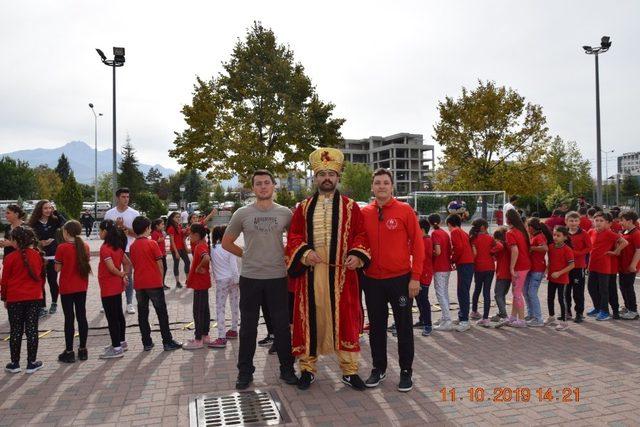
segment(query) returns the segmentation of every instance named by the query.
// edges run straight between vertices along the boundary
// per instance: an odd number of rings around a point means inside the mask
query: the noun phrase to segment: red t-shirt
[[[176,249],[185,249],[185,239],[184,230],[179,225],[177,228],[172,225],[169,225],[166,230],[167,234],[169,234],[173,239]]]
[[[544,272],[546,268],[546,264],[545,259],[546,252],[531,251],[530,256],[531,266],[530,271],[535,272]],[[533,236],[530,240],[530,246],[533,247],[542,246],[548,244],[544,233],[540,232]]]
[[[88,277],[83,277],[80,273],[77,261],[77,254],[75,244],[69,242],[65,242],[58,245],[55,255],[55,262],[61,265],[59,280],[59,293],[63,295],[81,292],[86,292],[88,288]],[[90,247],[84,242],[85,250],[88,258],[90,258]]]
[[[611,230],[619,234],[621,234],[622,233],[624,229],[621,224],[619,220],[616,219],[615,218],[611,224]]]
[[[166,248],[165,237],[163,233],[159,231],[155,230],[151,232],[151,239],[157,242],[161,251],[163,255],[166,255]]]
[[[208,246],[204,241],[200,241],[193,249],[193,259],[187,279],[187,287],[196,290],[205,290],[211,288],[210,263],[205,267],[205,273],[200,273],[196,272],[197,267],[205,256],[210,256]]]
[[[578,269],[579,268],[583,269],[586,268],[586,255],[591,252],[592,246],[591,239],[589,233],[582,228],[578,228],[575,234],[569,234],[574,253],[574,268]]]
[[[20,250],[16,250],[8,254],[3,260],[2,278],[0,280],[0,293],[2,301],[9,303],[25,301],[37,301],[43,298],[42,290],[44,285],[44,279],[42,276],[44,262],[39,252],[31,248],[25,249],[27,261],[37,279],[33,279],[24,264],[22,254]]]
[[[103,243],[100,248],[99,254],[98,277],[98,281],[100,288],[102,298],[118,295],[124,291],[124,282],[121,276],[112,274],[108,269],[106,263],[107,260],[111,260],[117,269],[121,268],[124,255],[124,251],[121,249],[115,249],[111,246],[105,243]]]
[[[495,263],[493,253],[493,249],[495,245],[494,240],[488,233],[481,233],[476,236],[471,245],[475,247],[476,253],[474,261],[474,270],[478,272],[491,271],[495,271]]]
[[[626,230],[621,236],[630,243],[621,251],[619,259],[619,269],[621,273],[629,273],[629,266],[633,259],[636,250],[640,249],[640,230],[636,227],[630,230]],[[640,261],[635,267],[636,271],[640,268]]]
[[[147,289],[162,288],[163,284],[162,273],[157,263],[163,256],[157,242],[145,237],[138,237],[132,244],[130,248],[130,258],[133,265],[134,273],[134,289]]]
[[[558,247],[554,244],[549,246],[549,267],[547,279],[550,282],[561,284],[569,284],[569,272],[565,273],[555,279],[551,277],[552,273],[562,270],[574,261],[574,257],[573,250],[568,245],[564,244],[560,247]]]
[[[423,264],[422,274],[420,280],[421,285],[430,285],[433,275],[433,249],[432,238],[429,236],[423,236],[423,242],[425,253]]]
[[[447,272],[451,271],[450,255],[451,253],[451,241],[447,232],[442,229],[434,229],[431,234],[433,246],[440,245],[441,254],[437,256],[434,255],[433,262],[433,268],[434,272]]]
[[[457,227],[451,230],[451,240],[452,246],[451,261],[457,265],[468,264],[474,263],[474,258],[468,234],[460,228]]]
[[[589,267],[589,271],[604,274],[611,274],[611,261],[614,257],[606,254],[606,252],[614,250],[616,243],[621,236],[610,230],[605,230],[603,231],[596,231],[591,235],[592,249],[590,254]]]
[[[502,244],[502,242],[496,241],[494,249],[496,260],[496,280],[511,280],[510,267],[510,259],[511,253],[509,247]]]
[[[513,246],[517,246],[518,250],[518,257],[515,264],[515,271],[526,271],[530,269],[531,265],[529,254],[529,249],[526,240],[526,238],[521,231],[515,228],[512,228],[507,231],[506,235],[507,245],[510,251]]]
[[[579,223],[579,227],[584,230],[590,230],[592,227],[593,229],[593,222],[586,216],[581,216],[580,219]]]

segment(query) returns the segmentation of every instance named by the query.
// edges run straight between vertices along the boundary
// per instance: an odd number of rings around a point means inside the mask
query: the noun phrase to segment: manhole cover
[[[290,419],[279,398],[275,391],[265,392],[256,389],[255,391],[239,392],[227,395],[203,395],[191,399],[189,404],[190,422],[190,427],[215,426],[267,425],[277,425],[287,423]]]

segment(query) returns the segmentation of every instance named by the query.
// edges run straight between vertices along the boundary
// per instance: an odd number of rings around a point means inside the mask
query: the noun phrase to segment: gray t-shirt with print
[[[225,234],[238,236],[242,233],[244,237],[244,249],[242,259],[241,276],[253,279],[271,279],[287,277],[286,268],[284,257],[283,235],[290,225],[292,214],[289,209],[274,202],[272,207],[268,210],[261,210],[254,204],[242,207],[234,213],[227,227]]]

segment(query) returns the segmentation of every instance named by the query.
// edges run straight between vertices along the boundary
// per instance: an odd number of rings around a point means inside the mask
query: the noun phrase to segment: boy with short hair
[[[571,306],[572,294],[575,304],[575,313],[574,322],[579,323],[583,322],[584,310],[585,269],[587,265],[586,259],[592,248],[591,240],[586,230],[580,226],[583,218],[578,212],[573,211],[566,214],[565,221],[569,229],[569,234],[574,254],[574,267],[569,273],[569,282],[566,295],[566,303],[568,312],[571,313]],[[586,210],[585,208],[580,208]]]
[[[579,226],[582,230],[586,231],[590,230],[593,226],[593,221],[589,218],[588,213],[588,208],[584,207],[580,207],[578,211],[579,217]],[[595,215],[595,211],[594,209],[594,213]]]
[[[636,296],[634,288],[634,283],[636,278],[636,274],[640,267],[640,231],[637,226],[638,218],[638,214],[633,211],[625,211],[620,216],[620,222],[624,229],[622,236],[625,240],[629,242],[629,245],[623,249],[620,255],[619,270],[619,278],[621,291],[627,312],[621,313],[621,318],[625,320],[635,320],[639,318],[637,307]]]
[[[168,351],[181,348],[182,344],[173,340],[170,329],[164,293],[162,276],[163,268],[162,260],[163,256],[157,242],[149,239],[151,231],[151,223],[149,219],[143,216],[138,216],[133,221],[132,228],[137,237],[130,247],[130,257],[134,270],[134,285],[138,307],[138,320],[143,342],[144,351],[150,351],[154,346],[151,336],[151,330],[149,322],[149,300],[151,300],[157,315],[160,326],[164,350]]]

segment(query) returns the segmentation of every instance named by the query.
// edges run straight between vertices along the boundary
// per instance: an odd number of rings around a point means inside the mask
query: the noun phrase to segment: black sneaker
[[[257,342],[258,346],[263,347],[270,347],[273,342],[274,342],[274,338],[273,336],[269,334],[263,339]]]
[[[346,375],[342,376],[342,382],[347,385],[357,390],[362,391],[366,389],[366,386],[362,379],[360,378],[358,374],[355,374],[351,375]]]
[[[253,375],[247,375],[239,374],[237,379],[236,381],[235,388],[238,390],[243,390],[249,387],[253,380]]]
[[[55,314],[57,311],[57,303],[52,303],[49,309],[49,314]]]
[[[295,385],[298,383],[298,379],[293,368],[289,368],[287,369],[281,370],[280,377],[280,379],[284,381],[286,384],[291,385]]]
[[[164,351],[169,351],[176,350],[182,348],[182,343],[172,340],[172,341],[166,344],[163,344],[163,347]]]
[[[38,316],[40,318],[46,317],[49,313],[47,309],[44,307],[42,308],[40,308]]]
[[[21,369],[19,363],[15,362],[16,363],[12,362],[13,363],[8,363],[5,367],[5,371],[11,373],[17,373],[21,372]]]
[[[584,320],[583,316],[579,314],[576,314],[576,315],[573,321],[575,322],[573,323],[582,323]]]
[[[183,285],[178,281],[177,280],[176,287],[177,288],[183,288]]]
[[[372,369],[370,377],[367,379],[365,383],[366,387],[371,388],[378,386],[386,377],[386,373],[376,368],[375,368],[373,369]]]
[[[306,390],[309,389],[310,385],[315,381],[315,377],[314,374],[308,371],[302,371],[300,378],[298,380],[297,385],[298,389],[302,390]]]
[[[425,326],[424,322],[420,321],[417,322],[413,324],[413,328],[421,329]]]
[[[43,363],[40,361],[35,361],[33,362],[29,362],[28,364],[25,372],[28,374],[34,373],[43,367]]]
[[[614,320],[618,320],[621,319],[619,312],[614,312],[612,316],[612,317]]]
[[[169,286],[165,285],[163,285],[163,289],[165,290],[169,290],[171,288]]]
[[[65,351],[58,356],[58,360],[61,362],[66,363],[75,363],[76,360],[74,351],[69,351],[69,352],[65,350]]]
[[[269,355],[272,355],[277,353],[277,350],[274,342],[269,349],[268,352]]]
[[[88,358],[88,352],[86,348],[79,348],[78,351],[78,359],[82,361],[86,361]]]
[[[146,351],[151,351],[154,347],[154,343],[152,343],[145,345],[143,343],[143,350]]]
[[[393,331],[397,328],[396,327],[395,323],[392,323],[391,325],[387,327],[387,331]]]
[[[398,391],[402,392],[406,392],[410,391],[413,387],[412,376],[412,374],[410,370],[402,370],[400,374],[400,381],[398,387]]]

